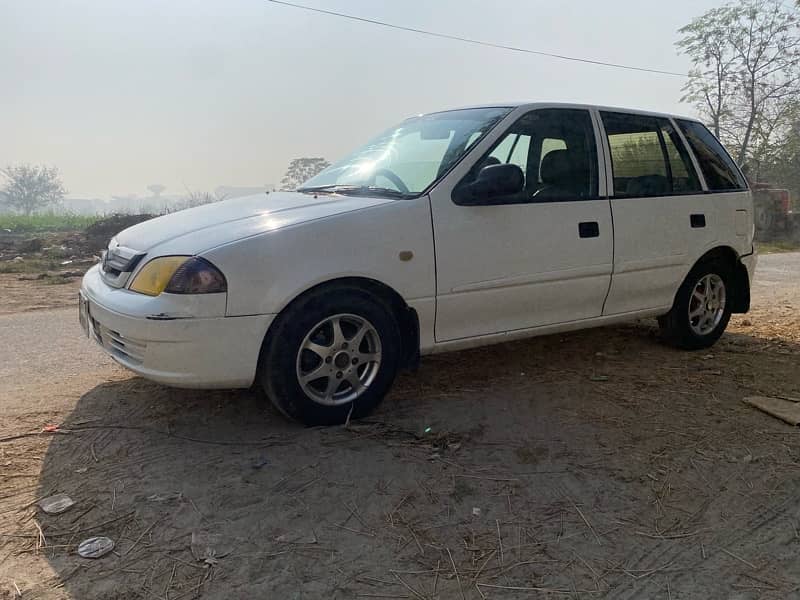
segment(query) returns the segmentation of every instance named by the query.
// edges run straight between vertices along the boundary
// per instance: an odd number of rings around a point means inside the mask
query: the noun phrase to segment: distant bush
[[[147,214],[139,214],[135,215],[121,214],[116,214],[96,218],[85,230],[85,236],[87,244],[94,249],[101,249],[105,247],[110,239],[123,230],[144,221],[154,218],[157,215]]]
[[[163,214],[167,214],[195,207],[222,201],[227,198],[225,194],[218,194],[218,193],[190,191],[186,197],[180,200],[174,202],[163,210]]]
[[[27,215],[6,213],[0,215],[0,233],[5,230],[15,233],[52,232],[77,231],[85,229],[103,217],[96,215],[61,214],[49,212],[38,214]]]

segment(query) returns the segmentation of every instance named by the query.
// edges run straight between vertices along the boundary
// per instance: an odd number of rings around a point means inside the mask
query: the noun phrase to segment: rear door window
[[[634,114],[601,112],[611,152],[614,187],[614,196],[619,197],[646,197],[698,193],[702,190],[697,175],[682,142],[668,119]]]
[[[678,120],[677,122],[696,158],[704,175],[709,191],[720,191],[743,190],[747,189],[746,181],[733,160],[720,143],[704,125],[693,121]]]

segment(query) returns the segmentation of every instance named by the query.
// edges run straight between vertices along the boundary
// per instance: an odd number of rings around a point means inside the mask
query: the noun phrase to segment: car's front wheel
[[[366,415],[378,405],[390,388],[399,364],[401,339],[397,323],[389,307],[378,298],[361,289],[330,289],[313,293],[297,302],[278,318],[266,346],[261,365],[261,382],[269,398],[285,415],[309,425],[324,425],[337,424]]]
[[[730,283],[732,279],[730,271],[722,260],[707,260],[700,263],[693,268],[679,289],[673,306],[670,312],[658,320],[667,340],[674,345],[686,349],[700,349],[709,347],[717,341],[727,327],[731,314],[731,294]]]

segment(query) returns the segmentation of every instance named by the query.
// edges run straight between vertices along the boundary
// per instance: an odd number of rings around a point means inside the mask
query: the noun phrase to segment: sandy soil
[[[38,275],[11,273],[0,273],[0,315],[69,306],[77,304],[77,296],[80,285],[80,277],[75,277],[64,278],[58,277],[37,279]]]
[[[83,369],[57,365],[71,376],[47,377],[12,365],[0,413],[0,598],[69,598],[456,598],[800,598],[800,431],[742,404],[749,394],[800,396],[800,271],[792,261],[781,267],[767,265],[750,314],[736,317],[720,343],[708,352],[683,353],[661,345],[649,323],[560,335],[426,359],[417,373],[405,373],[376,415],[348,427],[306,429],[285,421],[254,392],[172,391],[132,376],[100,359]],[[75,545],[93,535],[107,535],[117,543],[114,553],[95,561],[79,558]],[[58,492],[68,493],[78,504],[61,515],[50,516],[35,507],[35,499]],[[74,320],[73,311],[46,313],[54,319]],[[74,323],[52,335],[79,335]],[[39,433],[47,424],[59,424],[59,433]],[[0,329],[0,344],[14,344]]]

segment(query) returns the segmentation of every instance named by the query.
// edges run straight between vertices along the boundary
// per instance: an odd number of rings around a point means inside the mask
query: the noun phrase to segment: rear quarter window
[[[713,134],[703,125],[696,122],[681,120],[677,120],[678,125],[683,133],[699,164],[706,181],[709,191],[726,191],[747,190],[747,185],[745,179],[733,160]]]

